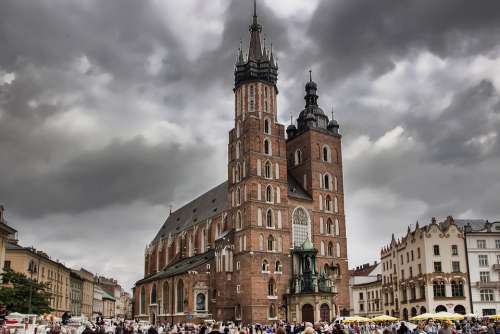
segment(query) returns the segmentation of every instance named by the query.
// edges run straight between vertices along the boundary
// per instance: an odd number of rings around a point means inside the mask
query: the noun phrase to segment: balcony
[[[485,288],[500,289],[500,281],[491,281],[489,282],[476,282],[476,287],[479,288]]]

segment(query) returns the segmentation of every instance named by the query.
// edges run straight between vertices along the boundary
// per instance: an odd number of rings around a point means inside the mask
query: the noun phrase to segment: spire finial
[[[257,9],[256,0],[254,0],[254,12],[253,16],[256,17],[257,17]]]
[[[331,116],[332,114],[332,121],[334,118],[334,108],[332,104]]]
[[[312,71],[310,68],[309,72],[310,76],[310,82],[312,82]]]
[[[290,114],[290,125],[293,125],[293,115],[291,111]]]

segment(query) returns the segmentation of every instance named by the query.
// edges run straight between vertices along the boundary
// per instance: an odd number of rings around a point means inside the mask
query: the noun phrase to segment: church
[[[277,87],[278,65],[272,51],[262,44],[261,37],[262,30],[254,3],[253,21],[250,26],[250,39],[247,53],[240,48],[234,69],[234,128],[229,130],[227,171],[228,179],[170,214],[154,238],[144,250],[144,277],[134,285],[134,318],[154,323],[173,322],[200,322],[209,319],[247,324],[252,323],[270,324],[279,320],[291,322],[315,321],[327,321],[348,313],[349,307],[347,244],[345,223],[341,139],[338,122],[328,117],[318,104],[318,86],[310,77],[305,86],[305,106],[294,123],[286,127],[278,122]]]

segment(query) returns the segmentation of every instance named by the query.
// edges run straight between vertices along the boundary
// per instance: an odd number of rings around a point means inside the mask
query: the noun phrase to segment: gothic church
[[[328,118],[318,104],[317,84],[311,79],[305,84],[305,108],[301,111],[296,124],[285,127],[277,122],[277,87],[278,65],[272,51],[261,44],[261,30],[254,3],[254,12],[247,57],[240,48],[234,71],[235,125],[229,132],[228,157],[228,180],[212,189],[170,214],[155,237],[145,250],[144,277],[134,286],[134,315],[136,319],[147,320],[153,323],[170,322],[200,322],[205,319],[232,320],[236,322],[269,324],[278,320],[293,322],[330,320],[339,315],[345,315],[349,307],[347,248],[344,209],[341,139],[338,122]]]

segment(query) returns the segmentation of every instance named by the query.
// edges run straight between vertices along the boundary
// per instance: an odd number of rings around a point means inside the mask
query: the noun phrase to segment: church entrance
[[[320,317],[322,322],[330,322],[330,309],[328,304],[322,304],[320,308]]]
[[[302,322],[309,322],[314,323],[314,310],[313,306],[309,304],[305,304],[302,308]]]

